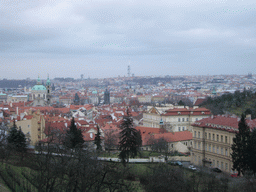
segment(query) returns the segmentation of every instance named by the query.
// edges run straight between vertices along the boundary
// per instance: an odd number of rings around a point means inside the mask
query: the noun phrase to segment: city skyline
[[[49,73],[50,78],[65,77],[79,78],[82,73],[85,78],[103,78],[123,76],[127,76],[127,66],[131,65],[131,74],[138,76],[153,76],[168,75],[172,76],[195,75],[213,75],[230,74],[246,75],[250,73],[255,74],[255,55],[256,45],[255,30],[256,3],[252,1],[230,1],[226,0],[209,2],[200,0],[194,1],[183,0],[175,2],[163,1],[129,1],[125,2],[113,1],[99,1],[88,2],[72,1],[55,1],[50,3],[45,1],[22,1],[18,2],[6,1],[1,1],[0,12],[2,16],[0,19],[1,29],[0,41],[1,45],[0,53],[1,63],[0,79],[24,79],[28,77],[35,80],[39,74],[43,79]]]

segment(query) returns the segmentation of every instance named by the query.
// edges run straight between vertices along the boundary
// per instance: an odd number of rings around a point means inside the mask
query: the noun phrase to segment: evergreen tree
[[[23,133],[21,129],[18,130],[14,119],[12,128],[11,128],[7,138],[8,146],[9,149],[16,152],[20,153],[23,160],[23,156],[24,154],[27,150],[27,146],[25,134]]]
[[[75,124],[75,122],[74,118],[72,118],[71,123],[69,130],[67,130],[66,135],[66,137],[64,143],[65,146],[72,149],[78,148],[82,148],[83,147],[84,141],[82,133],[80,129],[79,130]]]
[[[233,166],[233,170],[237,169],[236,170],[238,171],[238,175],[240,175],[240,173],[244,174],[247,169],[248,171],[248,163],[249,159],[247,151],[248,149],[248,143],[250,135],[250,129],[246,122],[244,113],[243,115],[242,113],[241,121],[240,119],[238,126],[239,127],[235,137],[233,140],[233,144],[231,148],[232,149],[231,158],[232,156]]]
[[[96,147],[97,151],[101,151],[102,150],[101,141],[100,134],[101,136],[99,127],[97,124],[97,133],[95,137],[95,141],[94,142],[97,147],[97,149]]]
[[[136,130],[133,126],[133,120],[129,113],[128,108],[127,111],[127,116],[124,116],[121,126],[122,131],[121,131],[120,135],[119,150],[121,151],[119,155],[119,157],[125,166],[126,160],[129,162],[129,157],[133,157],[132,158],[136,156],[140,146],[141,146],[141,136],[140,132]]]
[[[248,166],[251,171],[253,171],[253,172],[255,176],[256,170],[256,129],[252,129],[254,130],[252,131],[248,142],[247,155],[248,153]]]
[[[178,105],[183,106],[186,104],[181,100],[178,102]]]

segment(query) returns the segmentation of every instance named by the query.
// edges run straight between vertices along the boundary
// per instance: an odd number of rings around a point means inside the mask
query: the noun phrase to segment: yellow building
[[[231,147],[233,143],[233,139],[235,136],[237,130],[238,132],[238,124],[240,119],[236,117],[222,116],[212,116],[198,121],[193,124],[193,144],[192,151],[191,162],[196,165],[200,165],[210,167],[217,167],[225,172],[232,173],[232,168],[233,164],[232,163],[231,152]],[[249,118],[246,121],[248,125],[252,128],[256,127],[256,121]]]
[[[167,131],[174,132],[183,131],[187,130],[191,132],[192,132],[192,129],[191,124],[198,120],[211,116],[209,115],[211,114],[209,110],[205,108],[177,108],[166,110],[164,113],[156,109],[158,108],[152,107],[147,113],[143,113],[143,126],[147,127],[160,128],[159,122],[162,120],[164,124],[164,126]]]
[[[45,120],[43,115],[41,115],[39,110],[35,112],[30,111],[28,115],[26,115],[20,120],[16,122],[17,128],[21,128],[21,129],[25,135],[27,140],[30,141],[30,145],[34,145],[40,140],[41,140],[45,138],[44,129],[45,131]]]

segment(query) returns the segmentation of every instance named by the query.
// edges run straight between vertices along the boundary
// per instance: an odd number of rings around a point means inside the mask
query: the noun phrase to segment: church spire
[[[48,75],[46,83],[46,86],[50,86],[51,84],[49,77],[49,73]]]

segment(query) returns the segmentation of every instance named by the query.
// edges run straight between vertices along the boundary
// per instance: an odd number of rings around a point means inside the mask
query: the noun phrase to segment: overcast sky
[[[86,78],[93,78],[127,76],[127,66],[131,65],[131,71],[135,76],[148,75],[198,75],[241,74],[255,73],[256,69],[256,0],[250,0],[138,0],[134,1],[118,0],[72,0],[68,1],[62,0],[0,0],[0,79],[5,78],[22,79],[28,77],[35,79],[38,75],[44,79],[49,72],[50,78],[59,77],[69,77],[80,78],[81,73]]]

